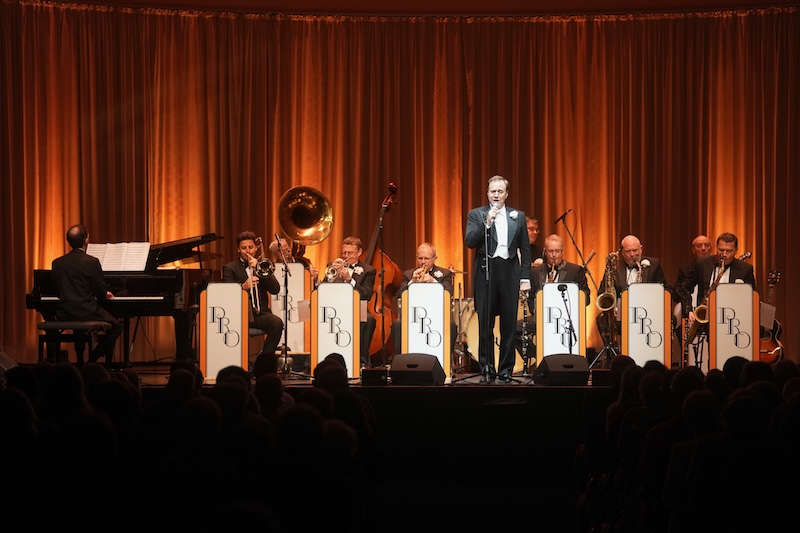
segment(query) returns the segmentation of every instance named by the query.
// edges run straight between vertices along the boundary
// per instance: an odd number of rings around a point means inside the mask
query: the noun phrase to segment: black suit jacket
[[[696,284],[698,288],[698,302],[694,302],[695,305],[699,304],[708,290],[714,270],[718,262],[718,258],[714,256],[702,258],[697,260],[692,271],[690,279],[684,282],[683,290],[692,287]],[[745,283],[750,284],[753,290],[757,290],[754,275],[754,271],[752,265],[744,261],[738,259],[734,259],[727,268],[730,270],[729,279],[729,283],[735,283],[736,279],[741,279]],[[687,291],[691,294],[691,288]]]
[[[84,249],[73,249],[72,251],[52,261],[51,265],[60,301],[56,316],[63,320],[105,320],[108,315],[107,311],[101,307],[100,303],[106,299],[107,286],[104,278],[100,261],[96,258],[85,253]]]
[[[539,246],[534,243],[530,243],[531,253],[531,262],[533,262],[540,258],[545,260],[545,255],[542,247]]]
[[[280,292],[280,284],[275,277],[273,273],[259,276],[258,291],[261,310],[263,312],[267,311],[268,293],[276,295]],[[233,282],[242,284],[247,280],[246,265],[241,259],[237,259],[224,265],[222,269],[222,282]],[[250,303],[252,308],[253,303],[252,300]],[[250,297],[248,290],[248,299]]]
[[[663,270],[658,259],[653,257],[643,257],[642,262],[646,259],[650,262],[650,266],[643,268],[642,275],[642,283],[660,283],[664,285],[666,289],[671,291],[671,287],[667,284]],[[627,280],[627,266],[620,255],[615,274],[615,288],[617,297],[620,297],[623,292],[627,290],[629,286]],[[604,276],[599,288],[599,292],[603,293],[606,289],[605,285],[606,281]]]
[[[531,271],[531,250],[527,230],[524,212],[506,206],[506,216],[508,223],[508,250],[510,258],[515,258],[519,255],[518,267],[519,279],[530,279]],[[490,207],[486,205],[472,210],[468,213],[465,236],[465,244],[470,248],[477,249],[473,265],[473,275],[475,281],[485,280],[483,273],[484,260],[486,253],[484,244],[486,227],[485,222]],[[497,247],[497,239],[494,221],[489,230],[488,240],[489,256],[493,254]],[[511,212],[516,212],[516,216],[512,217]]]
[[[587,281],[585,270],[579,265],[564,261],[556,268],[558,268],[558,282],[574,282],[578,284],[580,290],[584,292],[585,296],[585,305],[588,305],[590,301],[590,293]],[[531,295],[529,299],[529,306],[532,314],[535,312],[535,294],[542,289],[546,281],[549,270],[547,263],[537,267],[532,270],[531,288]]]
[[[448,269],[442,268],[434,265],[429,272],[433,276],[435,280],[443,285],[445,291],[449,292],[452,297],[453,291],[453,272]],[[413,272],[417,269],[410,269],[403,272],[403,279],[398,294],[402,294],[403,291],[407,289],[413,275]]]
[[[359,261],[354,264],[354,271],[351,275],[351,279],[355,281],[354,289],[360,294],[360,300],[368,300],[371,298],[375,281],[376,271],[374,267],[363,262]],[[323,278],[322,283],[328,283],[327,279]],[[346,283],[343,281],[338,281],[337,279],[336,283]],[[355,271],[360,268],[360,273]]]

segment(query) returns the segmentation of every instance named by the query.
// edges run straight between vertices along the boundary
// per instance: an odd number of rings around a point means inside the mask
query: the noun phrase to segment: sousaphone
[[[331,204],[327,197],[317,189],[306,186],[298,186],[288,190],[281,196],[278,206],[278,214],[280,226],[288,238],[298,245],[302,246],[318,244],[327,238],[332,230],[334,218]]]

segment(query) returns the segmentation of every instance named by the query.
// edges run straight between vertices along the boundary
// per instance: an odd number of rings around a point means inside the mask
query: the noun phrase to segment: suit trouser
[[[368,315],[367,320],[360,323],[360,364],[361,368],[372,368],[369,350],[371,340],[376,328],[377,323],[376,319],[372,315]]]
[[[249,327],[260,329],[266,333],[266,337],[261,352],[268,354],[274,354],[281,340],[283,329],[283,322],[279,317],[268,311],[261,311],[263,312],[254,313],[253,320],[249,323]]]
[[[495,316],[500,316],[500,353],[497,371],[508,376],[512,375],[515,358],[514,342],[519,293],[519,265],[517,257],[507,259],[497,258],[489,259],[489,280],[488,287],[483,269],[478,270],[474,283],[475,305],[479,320],[479,361],[483,371],[494,372],[494,351],[493,328]]]

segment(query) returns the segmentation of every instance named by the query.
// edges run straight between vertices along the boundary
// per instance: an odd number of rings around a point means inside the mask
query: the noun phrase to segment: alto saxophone
[[[724,259],[721,258],[718,267],[718,272],[713,282],[706,291],[703,297],[702,303],[694,309],[695,320],[690,327],[686,335],[685,344],[687,345],[693,341],[697,335],[701,326],[706,325],[709,321],[709,311],[708,306],[710,293],[717,288],[724,273]]]

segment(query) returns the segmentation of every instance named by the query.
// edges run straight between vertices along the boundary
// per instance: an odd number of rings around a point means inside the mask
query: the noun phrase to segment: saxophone
[[[596,305],[599,311],[605,313],[614,309],[617,297],[615,289],[616,271],[619,254],[618,252],[612,252],[607,256],[603,284],[605,291],[597,296]]]
[[[688,331],[686,335],[685,342],[687,346],[695,339],[701,327],[709,322],[709,311],[708,306],[710,293],[716,289],[724,272],[724,259],[721,258],[718,267],[718,272],[713,282],[706,291],[701,304],[694,309],[695,319]]]

